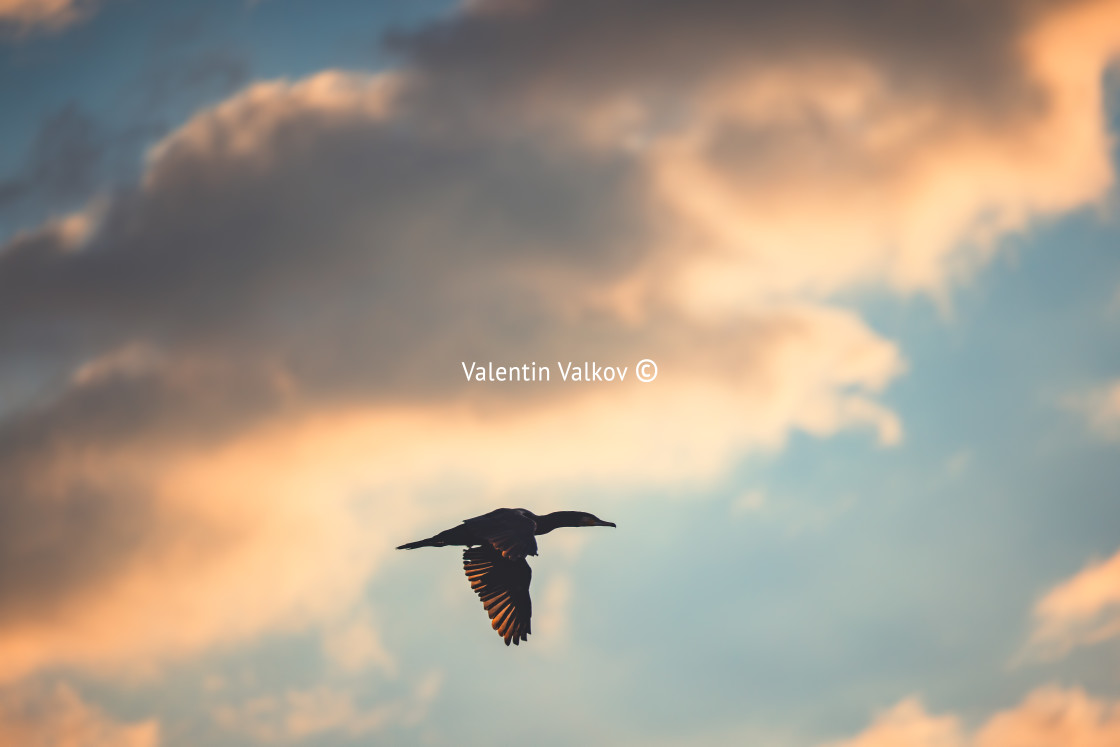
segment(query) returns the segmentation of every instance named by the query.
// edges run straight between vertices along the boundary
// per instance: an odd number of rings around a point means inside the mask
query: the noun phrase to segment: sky
[[[1120,206],[1116,184],[1120,122],[1119,0],[790,0],[471,0],[464,2],[292,0],[0,0],[0,744],[83,746],[461,744],[757,745],[779,747],[1109,747],[1120,742]],[[538,539],[532,636],[516,648],[503,646],[464,576],[457,548],[393,549],[500,506],[590,511],[618,528],[559,529]],[[475,381],[466,371],[491,366],[547,368],[548,381]],[[621,381],[565,381],[561,369],[617,366]]]

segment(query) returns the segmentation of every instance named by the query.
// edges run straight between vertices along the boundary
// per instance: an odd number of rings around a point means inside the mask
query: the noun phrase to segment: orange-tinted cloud
[[[1113,180],[1101,78],[1120,50],[1120,8],[1111,0],[1042,4],[1012,2],[912,4],[901,14],[876,2],[846,3],[843,13],[827,3],[804,0],[773,9],[752,3],[669,6],[652,11],[636,3],[532,3],[518,13],[484,12],[489,3],[477,3],[478,12],[398,41],[429,79],[420,88],[444,106],[479,114],[461,88],[499,102],[506,117],[563,122],[598,147],[635,152],[648,165],[662,200],[684,221],[666,238],[683,271],[668,284],[685,306],[728,308],[758,296],[823,296],[854,286],[888,285],[902,291],[943,292],[948,281],[965,274],[992,254],[1000,237],[1043,219],[1102,199]],[[526,64],[513,64],[528,48],[536,52]],[[925,34],[926,23],[946,31]]]
[[[487,411],[469,403],[423,407],[353,406],[297,410],[210,445],[167,443],[165,433],[108,446],[86,441],[36,451],[23,472],[20,534],[5,545],[15,556],[7,567],[38,568],[0,599],[0,679],[14,679],[46,666],[71,664],[97,673],[130,669],[140,676],[151,668],[213,647],[248,641],[265,631],[326,627],[328,651],[354,639],[339,632],[361,601],[363,585],[394,546],[415,531],[425,515],[409,496],[425,486],[467,481],[478,486],[472,495],[451,494],[428,506],[457,514],[483,509],[490,497],[599,482],[621,486],[685,483],[714,477],[741,450],[778,447],[792,425],[824,436],[849,426],[872,426],[888,442],[899,435],[894,417],[857,390],[876,388],[889,379],[898,358],[850,316],[803,312],[785,331],[759,339],[749,359],[723,369],[724,384],[689,369],[694,362],[666,358],[658,382],[576,394],[519,411]],[[108,501],[107,486],[129,490]],[[374,647],[367,658],[371,664],[385,661]],[[70,522],[66,517],[86,514],[97,521]]]
[[[66,747],[157,747],[160,743],[160,725],[152,720],[133,723],[121,723],[83,701],[71,687],[60,683],[51,688],[30,686],[0,689],[0,743],[7,745]]]
[[[927,713],[921,702],[914,698],[909,698],[877,716],[872,725],[858,735],[850,739],[828,743],[827,747],[965,747],[966,743],[960,721],[952,716],[933,716]]]
[[[364,707],[356,703],[353,693],[321,686],[310,690],[286,692],[282,697],[262,696],[236,706],[219,706],[213,713],[215,721],[227,730],[245,735],[258,742],[271,743],[287,743],[329,733],[342,733],[353,737],[374,733],[392,725],[414,725],[423,718],[430,702],[438,693],[443,679],[437,674],[423,679],[406,698]]]
[[[900,92],[890,70],[870,66],[857,49],[828,62],[812,59],[776,69],[763,67],[718,81],[696,104],[698,112],[681,130],[649,144],[659,184],[671,203],[686,211],[710,244],[711,257],[686,269],[682,293],[705,304],[734,303],[746,293],[826,295],[849,286],[885,283],[900,290],[942,293],[947,281],[965,275],[993,251],[1001,235],[1026,228],[1031,221],[1089,204],[1105,195],[1113,180],[1100,77],[1120,49],[1120,7],[1110,1],[1074,5],[1039,19],[1015,43],[1038,104],[997,117],[965,107],[943,106],[920,92]]]
[[[1029,652],[1044,657],[1062,656],[1075,647],[1094,644],[1120,635],[1120,551],[1107,560],[1092,562],[1076,574],[1050,590],[1039,600],[1034,609],[1034,628],[1028,646]]]
[[[1064,690],[1057,687],[1046,687],[1033,692],[1017,707],[994,715],[978,731],[975,738],[975,747],[1050,747],[1054,745],[1068,745],[1072,747],[1106,747],[1120,743],[1120,703],[1103,701],[1089,696],[1079,689]]]
[[[1018,706],[995,714],[969,734],[955,715],[937,716],[929,714],[918,700],[911,698],[903,701],[876,718],[872,725],[852,739],[828,743],[827,747],[1055,747],[1059,745],[1082,747],[1106,747],[1120,743],[1120,703],[1097,700],[1076,689],[1065,690],[1055,687],[1044,687],[1031,693]]]
[[[7,26],[13,28],[17,34],[23,34],[38,30],[55,31],[65,27],[81,19],[88,11],[91,3],[80,0],[0,0],[0,32]]]

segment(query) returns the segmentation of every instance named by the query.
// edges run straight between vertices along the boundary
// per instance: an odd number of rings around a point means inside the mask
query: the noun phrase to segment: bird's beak
[[[603,526],[616,527],[616,524],[612,522],[604,521],[600,521],[598,525],[599,526]]]

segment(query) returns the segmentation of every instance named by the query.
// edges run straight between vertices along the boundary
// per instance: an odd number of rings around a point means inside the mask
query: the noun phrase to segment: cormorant
[[[560,527],[601,526],[615,527],[615,523],[603,521],[589,513],[577,511],[557,511],[539,517],[524,508],[500,508],[486,514],[465,520],[458,526],[441,532],[429,538],[401,545],[396,549],[410,549],[451,545],[465,545],[463,560],[464,569],[474,591],[478,594],[492,622],[492,626],[504,639],[506,646],[517,645],[530,634],[531,602],[529,592],[531,569],[526,560],[526,555],[537,555],[536,535],[542,535]]]

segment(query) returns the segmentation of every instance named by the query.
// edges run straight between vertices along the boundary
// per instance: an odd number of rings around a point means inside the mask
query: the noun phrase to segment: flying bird
[[[536,535],[542,535],[561,527],[602,526],[616,527],[615,523],[603,521],[589,513],[577,511],[557,511],[539,517],[524,508],[500,508],[486,514],[465,520],[459,525],[428,538],[402,545],[396,549],[411,549],[452,545],[464,545],[463,566],[472,588],[479,597],[492,622],[492,626],[504,640],[506,646],[525,640],[530,633],[531,603],[529,592],[531,569],[526,560],[527,555],[537,555]]]

